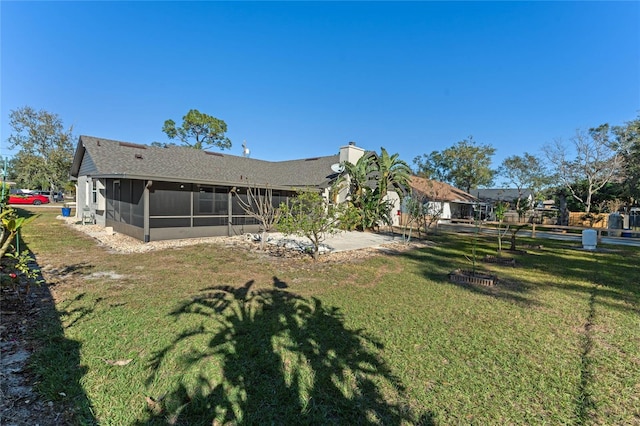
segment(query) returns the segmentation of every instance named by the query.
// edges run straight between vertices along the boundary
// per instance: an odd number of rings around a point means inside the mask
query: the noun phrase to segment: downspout
[[[227,236],[232,236],[232,203],[233,191],[235,190],[235,186],[233,188],[229,190],[228,195],[228,209],[227,207],[228,215],[227,221],[228,225],[228,229]]]
[[[149,218],[150,214],[149,203],[150,196],[150,192],[149,188],[152,186],[153,182],[152,180],[148,180],[145,186],[143,194],[143,227],[144,243],[150,242],[150,220]]]

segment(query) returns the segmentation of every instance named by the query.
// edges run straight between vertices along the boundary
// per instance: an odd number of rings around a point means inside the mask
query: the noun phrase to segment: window
[[[97,204],[98,198],[97,180],[92,180],[92,188],[91,190],[92,194],[91,196],[92,204]]]
[[[195,214],[200,215],[213,214],[214,208],[213,209],[214,196],[213,187],[200,187],[197,196],[197,201],[195,210]]]
[[[184,184],[164,182],[158,182],[153,185],[150,195],[150,216],[191,216],[191,184]]]
[[[194,211],[195,215],[228,215],[228,189],[223,187],[200,186],[198,193],[196,193],[194,200]]]

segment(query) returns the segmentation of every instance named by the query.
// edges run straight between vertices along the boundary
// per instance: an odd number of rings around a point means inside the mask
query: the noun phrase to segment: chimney
[[[340,147],[340,154],[339,159],[340,163],[345,162],[345,161],[354,164],[364,155],[365,151],[364,149],[356,146],[355,142],[350,141],[347,146]]]

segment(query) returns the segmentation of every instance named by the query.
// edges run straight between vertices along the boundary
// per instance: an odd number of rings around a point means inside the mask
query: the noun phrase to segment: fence
[[[608,220],[609,214],[587,214],[583,212],[569,212],[569,226],[589,227],[596,228],[608,228]]]

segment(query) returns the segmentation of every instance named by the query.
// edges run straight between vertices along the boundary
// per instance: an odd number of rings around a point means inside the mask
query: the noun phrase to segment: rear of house
[[[248,232],[259,232],[259,222],[242,208],[241,200],[247,202],[247,191],[272,191],[274,207],[292,197],[301,189],[314,189],[329,197],[329,187],[338,176],[335,165],[362,154],[363,150],[352,145],[342,147],[338,155],[277,162],[272,162],[178,146],[157,147],[85,136],[81,136],[76,149],[71,175],[77,182],[77,215],[90,214],[94,222],[146,242],[169,239],[236,235]]]

